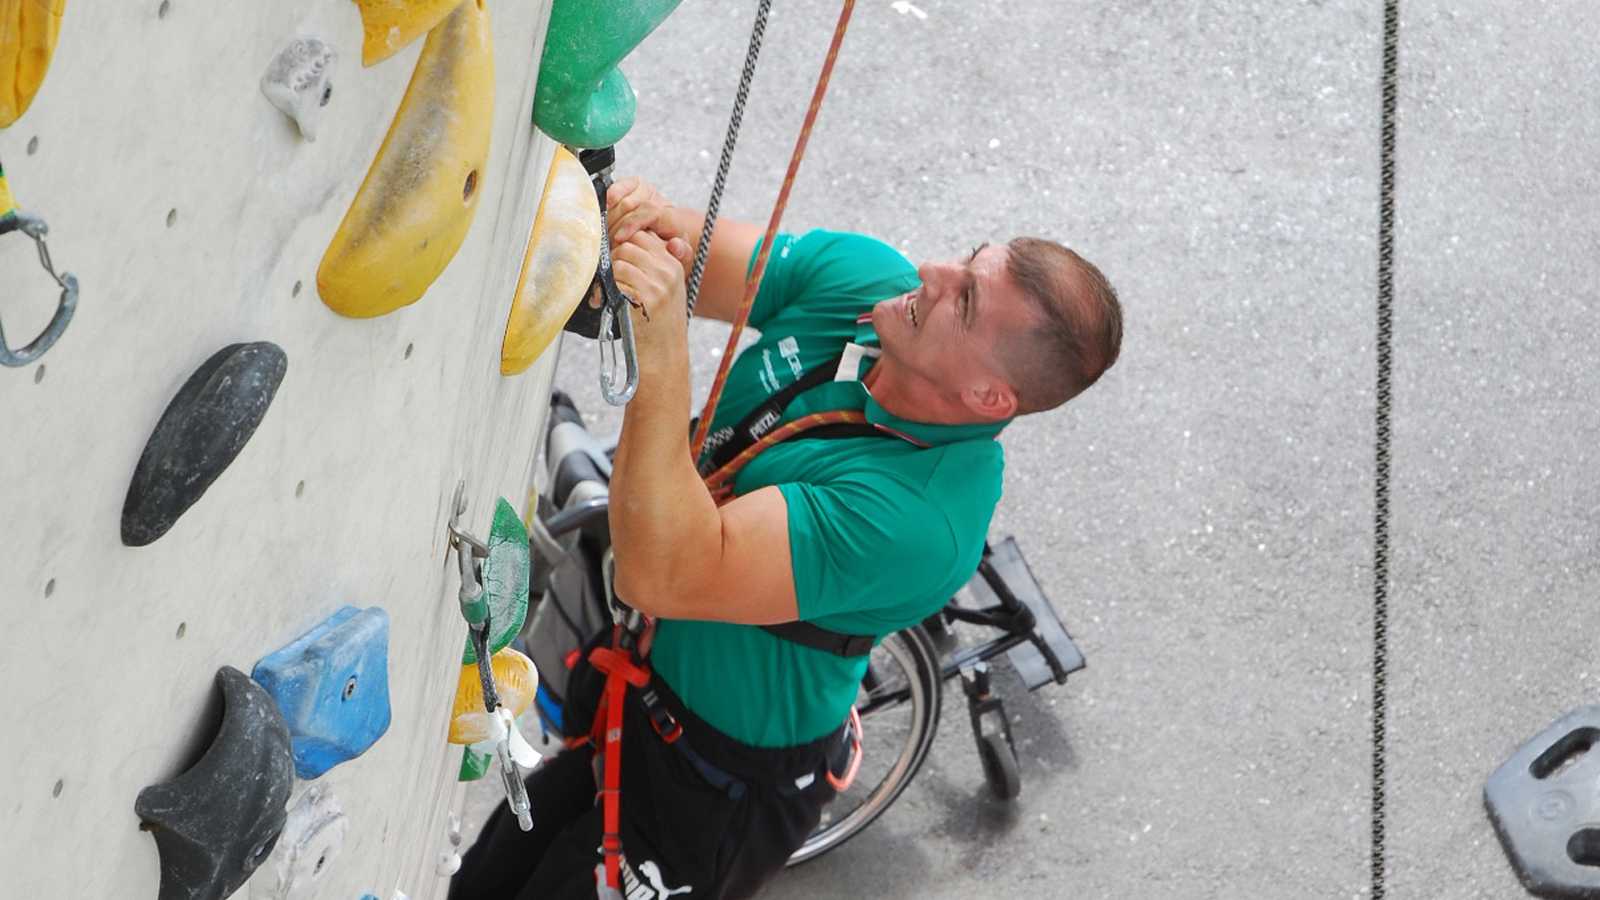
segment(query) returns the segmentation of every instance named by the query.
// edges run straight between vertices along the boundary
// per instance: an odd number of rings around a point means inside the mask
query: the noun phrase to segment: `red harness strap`
[[[591,738],[595,745],[603,748],[603,782],[600,792],[603,804],[603,831],[602,848],[607,886],[620,890],[620,831],[621,749],[623,702],[628,684],[642,689],[648,684],[650,675],[648,668],[637,662],[631,650],[621,647],[622,627],[615,626],[612,647],[598,647],[591,652],[590,660],[596,669],[606,675],[603,697],[606,715],[595,717]]]

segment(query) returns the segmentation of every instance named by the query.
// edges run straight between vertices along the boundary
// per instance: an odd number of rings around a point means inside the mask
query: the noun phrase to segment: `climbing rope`
[[[810,414],[784,424],[767,434],[704,478],[714,497],[723,498],[731,488],[733,480],[746,464],[768,448],[812,429],[833,425],[867,425],[865,414],[855,410],[837,410]]]
[[[746,56],[710,197],[707,203],[703,228],[687,284],[687,308],[689,316],[693,316],[726,181],[741,125],[744,109],[759,57],[770,8],[770,0],[760,0]]]
[[[854,0],[844,0],[838,21],[803,123],[797,139],[779,195],[773,209],[756,262],[747,276],[744,293],[706,403],[699,418],[691,445],[692,458],[698,458],[704,445],[711,421],[721,396],[740,337],[746,324],[795,178],[830,79],[854,6]]]
[[[1375,484],[1374,561],[1374,618],[1371,833],[1371,895],[1374,900],[1383,900],[1385,893],[1385,819],[1386,691],[1388,596],[1388,562],[1391,392],[1395,153],[1399,0],[1385,0],[1380,158],[1381,162],[1378,271]]]

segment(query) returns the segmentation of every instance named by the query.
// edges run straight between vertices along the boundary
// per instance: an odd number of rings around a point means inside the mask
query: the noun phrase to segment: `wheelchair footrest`
[[[1030,609],[1035,619],[1034,633],[1054,655],[1060,666],[1059,678],[1045,656],[1033,642],[1022,643],[1007,651],[1010,662],[1029,690],[1035,690],[1046,684],[1066,681],[1066,676],[1086,667],[1084,655],[1070,636],[1055,609],[1028,566],[1014,537],[1008,536],[992,546],[988,560],[999,579],[1015,598]],[[970,586],[980,602],[999,603],[1000,599],[982,577],[972,579]]]

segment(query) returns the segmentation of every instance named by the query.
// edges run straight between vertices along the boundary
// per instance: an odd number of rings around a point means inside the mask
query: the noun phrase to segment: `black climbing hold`
[[[1484,791],[1485,806],[1514,869],[1528,890],[1542,897],[1600,899],[1600,797],[1594,790],[1600,771],[1600,706],[1585,706],[1570,712],[1522,746],[1488,778]]]
[[[160,858],[161,880],[158,900],[222,900],[234,893],[269,856],[283,828],[294,775],[288,728],[269,694],[237,669],[224,666],[216,673],[224,704],[222,726],[199,762],[173,780],[145,787],[136,798],[135,812],[155,838]]]
[[[158,539],[194,504],[240,452],[263,418],[287,369],[287,358],[281,348],[269,342],[232,344],[217,352],[192,374],[164,411],[140,457],[126,497],[121,520],[121,540],[127,546],[144,546]]]

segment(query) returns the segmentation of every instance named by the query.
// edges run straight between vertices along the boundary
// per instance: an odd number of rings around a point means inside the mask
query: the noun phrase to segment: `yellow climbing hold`
[[[523,261],[503,341],[501,374],[514,375],[526,370],[551,343],[585,295],[596,272],[600,252],[601,230],[599,203],[592,183],[582,164],[567,149],[557,147]]]
[[[493,104],[493,65],[489,17],[480,0],[466,0],[429,33],[403,100],[376,157],[319,266],[316,280],[321,298],[334,312],[353,317],[377,317],[418,300],[449,263],[466,237],[478,204],[489,144]]]
[[[477,666],[473,664],[461,667],[453,709],[448,741],[454,744],[471,744],[486,740],[491,736],[489,715],[485,710],[481,681]],[[507,646],[491,657],[491,669],[501,704],[518,716],[528,709],[534,699],[538,683],[537,672],[530,658]]]
[[[362,62],[364,66],[371,66],[393,55],[433,28],[463,0],[355,0],[360,12],[363,28]]]
[[[46,75],[56,44],[66,0],[0,0],[0,128],[9,126],[27,110]]]

